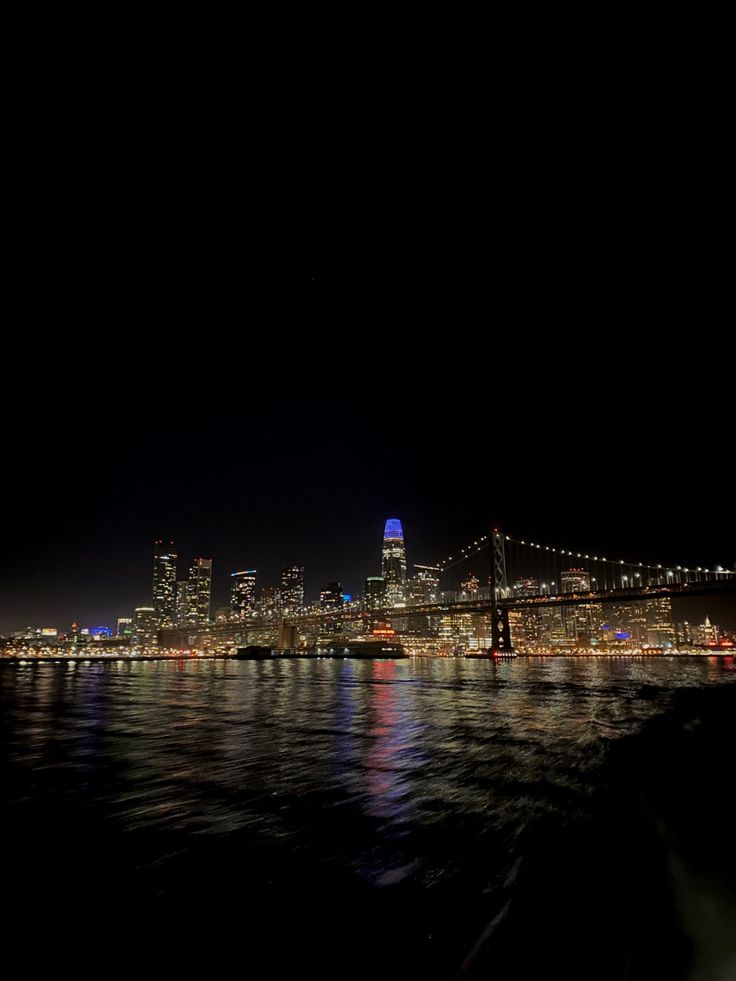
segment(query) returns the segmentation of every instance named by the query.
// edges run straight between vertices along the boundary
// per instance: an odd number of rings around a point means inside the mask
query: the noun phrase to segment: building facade
[[[407,568],[404,535],[401,520],[392,518],[386,521],[384,531],[382,549],[382,575],[386,582],[386,600],[389,605],[398,605],[405,601],[405,585]]]
[[[173,542],[160,540],[154,544],[153,586],[153,606],[159,627],[170,627],[175,624],[176,614],[176,565],[178,556]]]
[[[231,617],[234,622],[243,620],[254,613],[256,602],[256,570],[252,569],[231,573]]]

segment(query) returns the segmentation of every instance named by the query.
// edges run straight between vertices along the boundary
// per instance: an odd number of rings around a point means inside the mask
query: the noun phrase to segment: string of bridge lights
[[[736,570],[725,569],[719,565],[712,569],[703,567],[667,566],[628,561],[623,559],[615,560],[604,557],[516,539],[508,535],[501,535],[505,542],[558,555],[615,565],[635,567],[655,571],[689,573],[693,572],[722,575],[736,575]],[[491,544],[492,539],[491,535],[485,535],[460,550],[457,555],[450,556],[438,563],[439,572],[443,572],[465,560],[478,554]]]

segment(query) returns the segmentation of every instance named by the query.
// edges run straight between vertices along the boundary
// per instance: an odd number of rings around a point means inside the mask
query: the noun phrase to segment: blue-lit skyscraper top
[[[398,605],[403,599],[404,583],[406,579],[406,560],[404,536],[401,521],[397,519],[388,519],[385,524],[382,552],[382,565],[381,572],[386,584],[386,599],[389,605]]]
[[[387,519],[385,524],[384,535],[384,541],[389,540],[402,540],[403,542],[404,536],[401,521],[398,519]]]

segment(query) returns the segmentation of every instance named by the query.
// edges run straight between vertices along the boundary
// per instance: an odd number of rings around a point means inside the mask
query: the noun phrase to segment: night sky
[[[171,537],[180,549],[180,577],[197,554],[215,559],[215,606],[226,602],[230,571],[256,566],[261,585],[275,584],[283,564],[304,563],[308,597],[336,578],[348,592],[360,591],[364,576],[378,572],[384,519],[398,516],[404,524],[409,562],[432,563],[496,523],[517,536],[639,560],[689,565],[736,565],[733,495],[733,367],[719,343],[725,263],[712,239],[706,188],[701,212],[672,198],[675,176],[643,189],[632,174],[602,184],[609,174],[549,171],[537,182],[532,165],[506,163],[515,181],[479,199],[460,187],[440,199],[428,174],[384,196],[376,183],[326,208],[321,188],[300,187],[295,198],[248,192],[235,203],[202,193],[189,199],[184,176],[151,185],[143,174],[112,189],[102,179],[85,186],[82,204],[59,183],[38,191],[18,229],[11,268],[12,313],[3,370],[4,547],[0,588],[0,632],[32,625],[108,624],[150,600],[152,542]],[[713,604],[714,618],[736,628],[733,604]]]

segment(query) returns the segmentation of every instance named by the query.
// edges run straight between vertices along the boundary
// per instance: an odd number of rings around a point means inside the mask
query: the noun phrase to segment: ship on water
[[[360,638],[341,639],[339,638],[322,641],[315,647],[281,649],[253,645],[239,648],[229,657],[240,660],[263,660],[285,658],[315,658],[319,657],[336,658],[397,659],[408,657],[403,645],[394,641],[368,636],[364,639]]]

